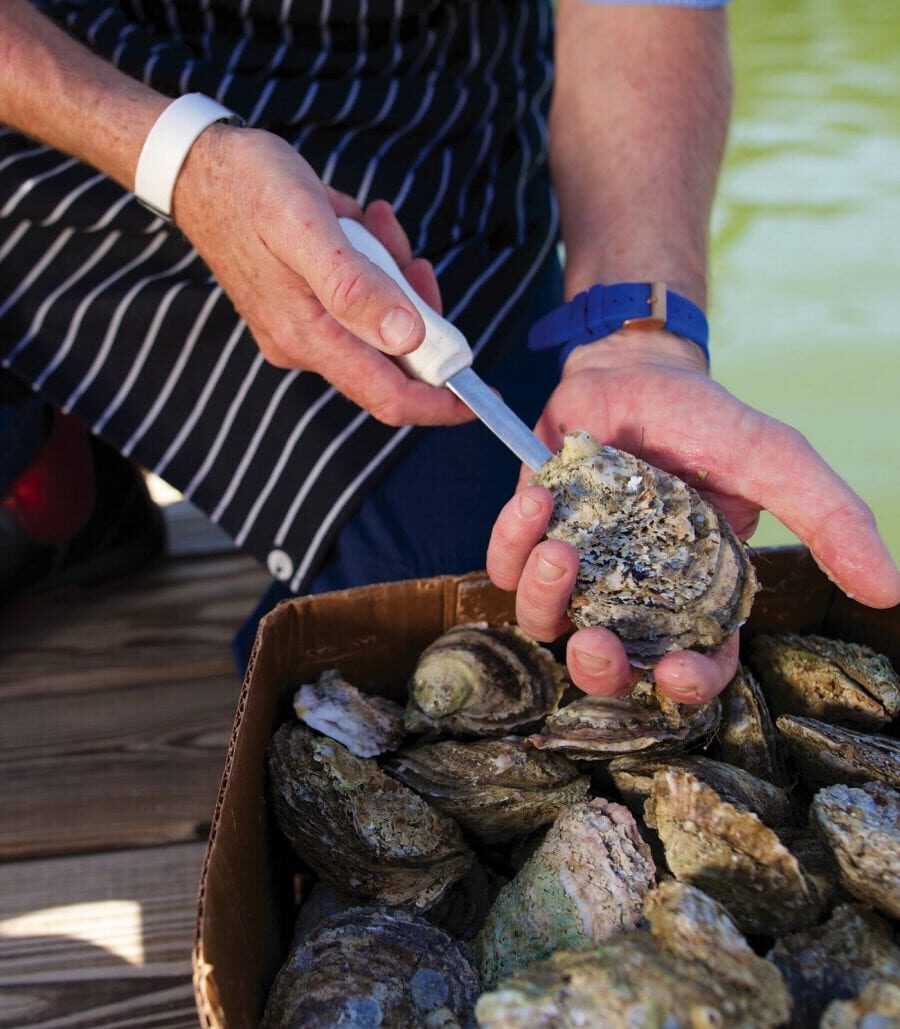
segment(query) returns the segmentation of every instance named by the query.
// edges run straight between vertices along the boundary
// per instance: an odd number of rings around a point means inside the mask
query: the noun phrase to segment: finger
[[[375,200],[366,207],[363,218],[363,222],[367,229],[381,241],[402,269],[412,258],[412,251],[410,242],[405,231],[400,224],[390,203],[384,200]]]
[[[413,288],[431,308],[440,314],[443,310],[442,300],[438,283],[431,262],[423,258],[414,258],[401,269]]]
[[[869,606],[887,609],[900,602],[900,571],[878,533],[872,512],[841,477],[822,459],[800,433],[775,421],[774,427],[762,437],[748,455],[748,495],[778,518],[808,546],[820,567],[845,593]]]
[[[568,602],[574,585],[578,569],[578,558],[574,548],[559,540],[546,540],[534,547],[526,562],[516,591],[516,618],[520,627],[535,639],[543,641],[554,640],[569,628],[571,623],[567,615]]]
[[[326,184],[325,189],[333,210],[338,217],[347,217],[359,221],[363,221],[363,213],[361,205],[355,198]]]
[[[337,344],[326,348],[319,339],[312,350],[308,366],[326,377],[339,392],[385,424],[393,426],[408,425],[453,425],[468,422],[474,417],[470,409],[447,389],[430,386],[408,377],[397,365],[382,354],[347,333]]]
[[[724,644],[706,654],[690,651],[682,651],[666,655],[654,668],[654,678],[660,689],[675,702],[692,704],[706,702],[719,694],[733,677],[737,669],[739,645],[739,637],[737,633]]]
[[[425,327],[417,309],[405,292],[391,277],[351,245],[341,228],[323,192],[318,198],[306,192],[297,199],[295,208],[285,216],[290,222],[290,229],[270,242],[273,253],[307,282],[325,311],[352,334],[382,352],[395,355],[407,353],[416,348],[424,337]]]
[[[567,644],[566,664],[573,682],[587,694],[611,697],[626,695],[631,691],[640,674],[629,662],[623,645],[613,632],[600,626],[577,631],[570,638]]]
[[[552,511],[553,502],[549,491],[540,486],[529,486],[519,491],[506,503],[496,519],[488,546],[486,567],[489,576],[498,589],[515,590],[532,549],[543,539]]]

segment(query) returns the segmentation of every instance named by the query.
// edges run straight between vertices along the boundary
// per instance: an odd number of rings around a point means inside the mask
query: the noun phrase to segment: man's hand
[[[754,531],[761,508],[771,511],[808,546],[821,568],[846,593],[870,607],[888,608],[900,602],[900,573],[876,529],[872,512],[796,430],[751,408],[707,377],[698,348],[666,333],[622,334],[576,349],[567,360],[562,381],[549,400],[535,431],[553,449],[559,449],[566,430],[585,429],[601,442],[614,445],[684,479],[724,514],[739,536],[746,540]],[[578,566],[575,550],[559,540],[542,540],[553,507],[549,491],[529,484],[524,471],[518,492],[499,515],[488,550],[488,573],[499,588],[517,590],[517,618],[523,630],[543,641],[555,639],[571,626],[565,612]],[[576,631],[568,642],[567,664],[574,682],[588,693],[612,695],[628,691],[635,677],[621,643],[608,629],[593,628]],[[727,683],[737,667],[738,636],[711,653],[680,652],[666,655],[653,669],[657,683],[676,702],[699,702],[716,695]]]
[[[440,292],[430,263],[412,257],[409,240],[386,202],[376,201],[363,212],[353,198],[324,186],[307,163],[286,143],[270,133],[215,125],[202,134],[193,147],[175,186],[174,219],[210,267],[248,325],[263,355],[277,367],[306,369],[319,373],[350,399],[387,424],[457,424],[472,419],[471,411],[448,391],[410,379],[389,357],[411,352],[424,339],[424,324],[413,304],[393,280],[350,245],[337,223],[337,215],[358,219],[385,245],[415,289],[433,308],[440,310]]]

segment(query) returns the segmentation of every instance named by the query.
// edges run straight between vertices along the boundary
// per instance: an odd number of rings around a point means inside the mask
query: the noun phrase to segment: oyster
[[[754,638],[750,646],[750,662],[759,678],[772,710],[776,715],[789,714],[871,730],[878,730],[900,712],[900,681],[888,658],[863,645],[833,640],[820,636],[783,633],[775,635],[764,634]]]
[[[792,807],[790,797],[784,790],[737,767],[698,755],[683,756],[645,757],[625,757],[615,759],[609,766],[611,776],[632,811],[642,812],[644,801],[651,795],[654,776],[657,771],[666,769],[687,772],[714,789],[721,799],[740,809],[753,812],[766,824],[776,826],[792,821]]]
[[[894,982],[900,981],[900,949],[893,942],[889,924],[862,905],[840,905],[825,924],[779,939],[767,956],[781,971],[794,999],[793,1026],[814,1027],[827,1005],[833,1000],[855,997],[871,982],[879,979]]]
[[[900,919],[900,794],[883,783],[873,782],[859,788],[837,785],[820,790],[816,795],[811,806],[812,821],[823,835],[837,865],[842,884],[855,897],[876,907],[891,917]]]
[[[730,1012],[745,1026],[749,1018],[768,1025],[780,1024],[788,1018],[791,1008],[791,998],[780,972],[771,962],[757,956],[738,929],[725,907],[695,887],[669,879],[646,896],[643,909],[654,938],[672,954],[705,965],[711,978],[738,1010]]]
[[[554,497],[554,509],[547,536],[572,544],[579,554],[579,570],[568,613],[577,627],[600,625],[610,628],[621,638],[633,664],[651,664],[670,651],[690,648],[709,649],[723,642],[747,619],[757,587],[756,576],[741,544],[722,516],[683,481],[615,448],[600,445],[586,432],[567,433],[561,451],[545,463],[532,481],[549,489]]]
[[[710,735],[715,729],[719,719],[720,705],[718,698],[702,704],[692,705],[677,704],[656,688],[649,679],[642,679],[627,698],[588,696],[580,697],[547,717],[539,733],[528,737],[530,745],[543,750],[564,750],[569,757],[576,760],[598,760],[612,758],[619,754],[641,752],[663,753],[683,748]]]
[[[882,735],[868,734],[811,719],[788,715],[777,718],[777,728],[806,777],[813,782],[828,784],[862,784],[876,779],[900,790],[900,741]]]
[[[630,813],[621,806],[599,798],[591,802],[575,804],[560,814],[540,844],[512,881],[502,888],[492,907],[474,947],[485,987],[489,988],[500,979],[559,948],[581,947],[634,929],[640,920],[643,899],[654,881],[655,865]]]
[[[263,1029],[293,1029],[297,1026],[326,1029],[336,1026],[472,1026],[473,1011],[479,990],[478,977],[463,945],[422,918],[376,908],[356,908],[326,920],[313,930],[304,944],[294,950],[274,980],[262,1022]]]
[[[467,874],[453,885],[437,904],[424,913],[424,917],[457,939],[468,942],[474,939],[483,926],[487,913],[497,894],[507,880],[477,860]]]
[[[420,909],[428,908],[468,871],[474,857],[465,845],[458,825],[400,783],[381,772],[374,760],[357,758],[338,742],[316,735],[299,723],[282,725],[269,743],[268,765],[273,803],[278,824],[301,858],[327,882],[363,897],[374,897],[391,904],[411,904]]]
[[[900,1025],[900,983],[874,980],[867,984],[859,996],[850,1000],[837,1000],[830,1003],[819,1023],[820,1029],[889,1029]]]
[[[741,810],[723,800],[716,791],[687,771],[663,770],[655,772],[650,800],[646,803],[646,822],[657,831],[664,846],[667,864],[677,879],[699,887],[715,899],[724,904],[743,932],[773,934],[813,924],[829,899],[821,893],[821,879],[809,875],[795,856],[753,812]]]
[[[613,1029],[631,1029],[635,1026],[704,1027],[739,1025],[750,1029],[783,1025],[790,1015],[791,997],[776,966],[754,954],[724,908],[697,889],[669,881],[648,893],[643,906],[653,935],[638,930],[582,952],[559,950],[547,960],[536,962],[479,999],[475,1012],[480,1026],[487,1029],[601,1025]]]
[[[312,728],[341,743],[358,757],[373,757],[400,747],[405,739],[404,711],[401,706],[381,696],[365,694],[342,678],[337,670],[323,671],[315,684],[304,684],[295,692],[293,703],[296,716]]]
[[[328,883],[318,880],[312,886],[308,895],[301,905],[294,927],[293,945],[296,946],[304,942],[312,930],[326,919],[350,909],[359,907],[359,900],[351,895]]]
[[[777,785],[784,786],[788,781],[773,722],[764,697],[758,683],[748,667],[740,665],[736,674],[721,695],[722,716],[718,731],[718,756],[723,761]]]
[[[406,727],[413,732],[436,730],[463,736],[491,736],[504,735],[536,722],[556,708],[567,684],[565,669],[550,653],[514,625],[492,627],[483,622],[454,626],[436,640],[421,654],[409,684],[409,700],[406,713]]]
[[[384,766],[390,773],[484,841],[491,843],[527,834],[540,826],[553,821],[562,808],[585,798],[590,786],[589,778],[563,757],[526,750],[520,738],[508,738],[465,741],[449,740],[415,746],[385,761]]]

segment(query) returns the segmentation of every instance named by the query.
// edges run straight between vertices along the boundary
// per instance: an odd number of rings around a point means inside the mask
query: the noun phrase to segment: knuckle
[[[322,299],[335,318],[342,321],[353,321],[363,316],[371,304],[371,292],[367,276],[355,266],[352,260],[344,260],[335,264],[326,277],[323,286],[323,295]]]

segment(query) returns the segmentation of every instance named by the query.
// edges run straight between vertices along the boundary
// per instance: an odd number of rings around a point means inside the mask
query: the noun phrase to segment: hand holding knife
[[[360,223],[347,218],[340,218],[339,222],[350,243],[397,282],[418,310],[426,326],[425,338],[415,351],[395,359],[410,376],[433,386],[445,386],[461,399],[492,432],[526,465],[536,472],[553,454],[521,420],[483,381],[471,368],[473,357],[470,346],[462,333],[434,310],[415,292],[386,248]]]

